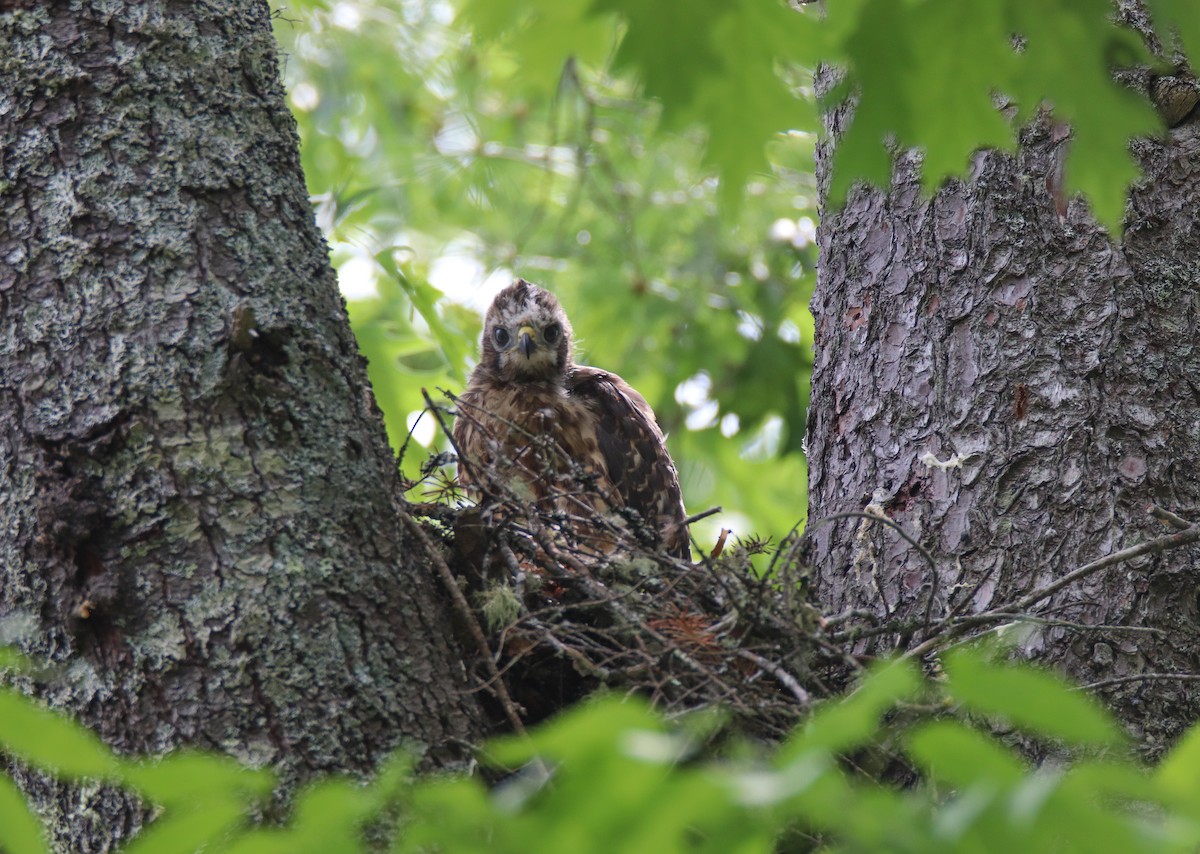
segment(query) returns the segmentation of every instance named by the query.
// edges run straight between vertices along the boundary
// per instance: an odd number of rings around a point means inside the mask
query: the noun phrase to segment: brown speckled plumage
[[[614,525],[629,527],[628,509],[659,533],[671,555],[690,557],[685,515],[677,473],[653,413],[642,396],[615,374],[572,362],[570,323],[554,295],[521,279],[497,295],[485,318],[479,361],[459,402],[459,414],[454,427],[455,442],[466,459],[459,462],[459,480],[477,493],[482,479],[494,479],[543,508],[571,515],[577,534],[604,552],[612,548]]]

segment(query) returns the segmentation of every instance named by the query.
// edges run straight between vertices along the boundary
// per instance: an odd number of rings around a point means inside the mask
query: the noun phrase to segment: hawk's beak
[[[535,330],[528,326],[523,326],[519,329],[518,336],[518,347],[523,354],[528,359],[535,347]]]

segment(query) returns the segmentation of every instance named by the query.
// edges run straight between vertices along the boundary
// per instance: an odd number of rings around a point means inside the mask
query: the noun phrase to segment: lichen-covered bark
[[[1150,502],[1194,518],[1200,503],[1200,202],[1200,129],[1194,122],[1136,146],[1147,179],[1133,191],[1124,239],[1109,236],[1091,221],[1085,203],[1058,195],[1066,129],[1042,123],[1024,132],[1019,154],[979,153],[966,180],[951,182],[931,199],[920,196],[916,156],[901,157],[890,192],[857,189],[843,211],[824,210],[819,235],[821,263],[813,306],[817,336],[809,440],[811,519],[873,505],[917,536],[937,560],[937,579],[914,549],[884,527],[854,520],[813,527],[821,599],[834,611],[855,607],[922,621],[931,594],[933,619],[944,615],[948,599],[974,591],[967,614],[1013,600],[1095,558],[1167,531],[1145,515]],[[1039,613],[1076,624],[1154,627],[1157,633],[1042,625],[1023,642],[1024,652],[1062,665],[1084,683],[1142,674],[1194,672],[1200,657],[1194,547],[1107,569],[1036,608]],[[1200,697],[1187,682],[1132,681],[1105,689],[1104,693],[1152,750],[1200,716]],[[942,461],[961,454],[963,467],[940,469],[921,461],[928,452]],[[830,149],[824,147],[818,168],[827,179]],[[882,645],[920,641],[920,629],[911,637],[893,637]]]
[[[43,691],[55,704],[73,711],[122,752],[157,752],[185,743],[221,750],[255,763],[278,762],[300,773],[321,769],[365,770],[401,740],[433,749],[478,736],[477,718],[449,635],[447,612],[396,512],[394,463],[303,186],[293,122],[285,108],[266,2],[77,2],[8,4],[0,12],[0,636],[63,665]],[[60,845],[100,851],[137,824],[126,813],[87,833],[86,799],[58,798],[43,806],[58,816]]]

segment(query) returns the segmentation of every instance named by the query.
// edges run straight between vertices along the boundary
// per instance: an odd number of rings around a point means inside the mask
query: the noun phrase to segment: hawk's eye
[[[559,339],[561,334],[561,326],[555,322],[546,327],[543,333],[544,338],[547,343],[552,344],[556,343]]]
[[[493,337],[497,345],[502,348],[506,347],[510,342],[511,338],[510,333],[504,328],[499,326],[494,328],[493,333]]]

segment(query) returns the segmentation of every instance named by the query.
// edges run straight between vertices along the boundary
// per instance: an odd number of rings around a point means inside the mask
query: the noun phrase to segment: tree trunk
[[[395,465],[305,192],[293,120],[285,108],[266,2],[38,3],[0,11],[0,547],[0,638],[61,665],[44,691],[55,704],[77,714],[120,752],[160,752],[185,743],[225,751],[251,763],[276,763],[297,774],[332,768],[364,772],[401,741],[428,749],[427,763],[453,762],[452,745],[479,739],[482,726],[428,561],[401,524]],[[138,825],[137,806],[107,794],[98,821],[86,796],[46,801],[63,850],[105,850]]]
[[[812,531],[821,600],[833,611],[863,609],[908,625],[871,648],[912,647],[960,601],[969,615],[997,609],[1095,559],[1170,530],[1146,515],[1150,503],[1194,518],[1200,499],[1200,321],[1196,283],[1200,268],[1200,132],[1195,122],[1134,146],[1147,177],[1132,193],[1124,240],[1110,236],[1094,224],[1083,201],[1061,198],[1062,156],[1069,142],[1065,129],[1045,122],[1025,130],[1018,154],[976,154],[967,180],[947,183],[932,199],[921,198],[917,155],[900,156],[889,193],[858,188],[842,211],[824,210],[819,233],[821,261],[815,298],[816,350],[808,440]],[[1019,644],[1025,654],[1058,664],[1084,683],[1200,670],[1197,587],[1191,570],[1200,552],[1191,546],[1124,563],[1083,579],[1028,610],[1062,624],[1034,624]],[[1200,695],[1184,680],[1134,679],[1107,686],[1102,693],[1153,752],[1200,715]],[[896,531],[860,518],[815,525],[833,512],[869,509],[899,523],[930,551],[937,572]],[[830,147],[818,154],[821,186],[828,186]],[[929,465],[928,453],[944,463],[959,454],[962,468]]]

